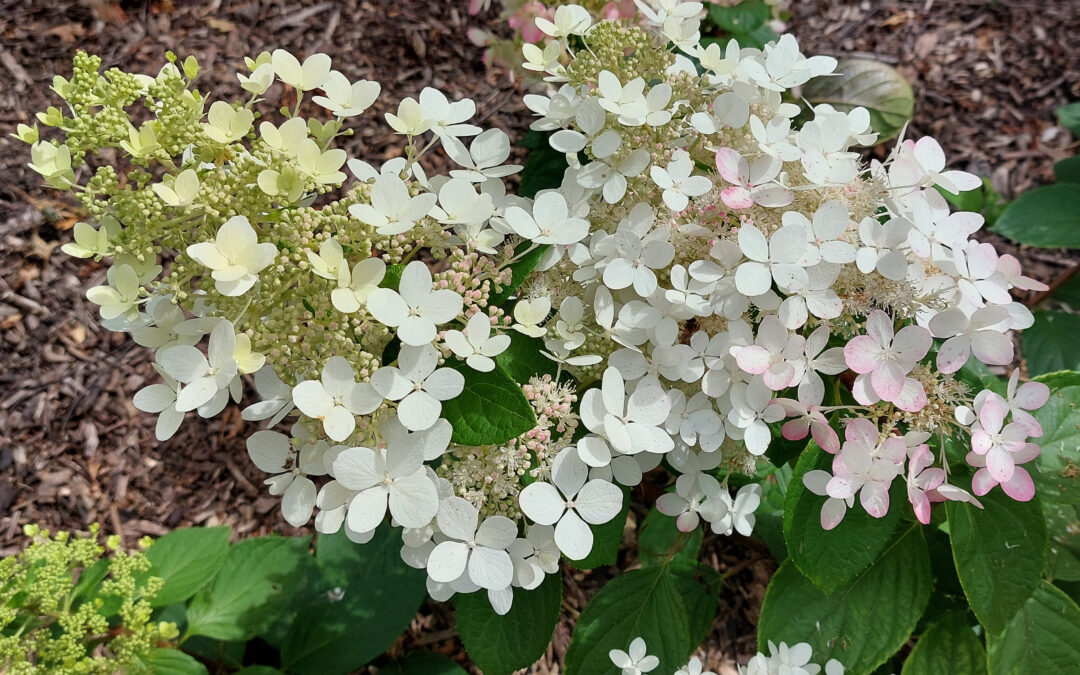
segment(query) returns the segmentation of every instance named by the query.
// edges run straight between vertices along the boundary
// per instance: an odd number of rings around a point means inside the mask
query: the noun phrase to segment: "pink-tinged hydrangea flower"
[[[948,338],[940,348],[937,358],[937,366],[941,373],[952,373],[958,371],[968,360],[972,352],[981,363],[992,365],[1007,365],[1013,361],[1013,343],[1011,337],[1000,329],[1009,322],[1009,310],[1002,306],[987,306],[976,310],[969,315],[960,309],[951,309],[938,313],[929,323],[929,328],[937,338]]]
[[[1040,437],[1044,434],[1042,427],[1036,418],[1027,411],[1034,411],[1045,405],[1049,398],[1050,390],[1046,384],[1039,382],[1027,382],[1018,387],[1019,369],[1015,369],[1012,373],[1007,386],[1006,399],[1013,423],[1021,425],[1026,431],[1028,437]],[[984,390],[977,395],[974,404],[977,410],[992,392]]]
[[[781,432],[784,438],[792,441],[803,440],[809,433],[815,442],[823,449],[832,454],[839,452],[841,447],[838,435],[822,412],[817,404],[809,405],[801,401],[790,399],[776,399],[772,401],[783,408],[785,416],[795,418],[788,421],[782,426]]]
[[[823,530],[830,530],[836,527],[842,520],[847,510],[854,505],[854,495],[842,499],[829,496],[827,486],[832,477],[826,470],[812,470],[805,473],[802,480],[805,487],[817,496],[827,497],[820,513],[820,522]]]
[[[926,444],[921,444],[911,450],[909,460],[907,480],[907,496],[920,523],[926,524],[930,523],[931,500],[929,494],[944,483],[947,475],[943,469],[931,466],[934,461],[934,455]]]
[[[721,148],[716,154],[716,161],[718,172],[723,179],[733,185],[721,191],[721,200],[729,207],[735,209],[745,209],[757,204],[768,207],[779,207],[789,205],[794,199],[794,193],[785,187],[771,182],[779,175],[783,163],[775,157],[764,155],[751,164],[737,152],[730,148]]]
[[[894,334],[893,323],[887,314],[880,310],[872,310],[866,318],[867,335],[854,337],[844,348],[844,356],[849,368],[860,375],[869,375],[869,383],[873,391],[880,399],[894,403],[903,410],[919,410],[926,404],[926,396],[921,384],[915,392],[905,390],[906,375],[928,352],[932,342],[930,331],[920,326],[907,326]]]
[[[863,507],[872,517],[883,517],[889,510],[889,488],[894,478],[901,473],[907,452],[903,437],[893,436],[881,441],[876,426],[867,419],[857,418],[849,422],[845,430],[846,441],[840,452],[833,460],[833,476],[825,487],[829,496],[838,499],[846,499],[858,493]]]
[[[1005,419],[1010,411],[1009,403],[1000,396],[991,392],[976,407],[977,420],[973,426],[971,435],[972,451],[976,454],[985,457],[985,468],[997,483],[1006,483],[1012,478],[1015,468],[1014,454],[1023,452],[1027,444],[1027,429],[1024,425],[1013,422],[1005,424]]]
[[[801,381],[804,373],[804,363],[801,358],[804,354],[806,340],[800,335],[792,334],[781,323],[775,315],[767,315],[761,322],[754,345],[740,348],[735,356],[739,366],[744,372],[755,375],[761,375],[765,386],[774,391],[780,391]]]
[[[1021,449],[1012,454],[1010,458],[1015,465],[1010,478],[1004,481],[997,480],[991,473],[986,465],[987,456],[972,452],[968,453],[965,459],[969,465],[978,468],[972,479],[972,492],[976,495],[981,496],[986,494],[996,485],[1000,484],[1004,492],[1014,500],[1023,502],[1030,501],[1034,496],[1035,488],[1032,478],[1025,468],[1018,465],[1035,459],[1041,453],[1041,448],[1033,443],[1026,443]]]

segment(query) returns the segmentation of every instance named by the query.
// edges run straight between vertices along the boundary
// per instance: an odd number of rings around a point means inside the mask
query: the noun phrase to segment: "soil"
[[[57,101],[48,88],[53,75],[70,73],[71,58],[78,48],[103,56],[105,65],[153,74],[160,68],[165,50],[196,55],[203,67],[201,87],[225,96],[239,90],[231,75],[244,56],[279,47],[301,54],[325,51],[348,77],[379,80],[384,92],[376,107],[355,124],[356,134],[345,146],[351,156],[380,161],[395,155],[399,144],[379,123],[383,112],[429,85],[476,101],[482,125],[499,127],[519,139],[530,120],[514,84],[502,73],[487,70],[465,34],[471,26],[503,31],[493,13],[468,17],[464,0],[357,0],[326,2],[288,0],[108,2],[104,1],[0,0],[0,331],[0,554],[8,555],[22,547],[21,524],[35,522],[51,528],[83,530],[93,521],[132,544],[142,535],[160,535],[181,526],[231,524],[235,536],[307,533],[287,526],[245,451],[243,439],[253,430],[233,407],[213,420],[192,419],[167,443],[154,440],[154,418],[134,409],[130,397],[154,376],[147,351],[98,327],[95,308],[84,299],[85,288],[103,282],[105,267],[56,252],[80,214],[25,167],[28,150],[6,134]],[[917,104],[909,135],[935,134],[954,165],[989,177],[1006,197],[1052,180],[1052,163],[1076,150],[1074,140],[1054,122],[1053,108],[1080,97],[1080,3],[961,0],[818,2],[796,1],[788,26],[808,53],[875,56],[896,65],[914,86]],[[707,539],[703,557],[727,576],[716,623],[703,649],[707,666],[724,675],[756,651],[754,628],[774,562],[760,544],[737,537]],[[567,572],[563,617],[546,656],[529,673],[557,673],[580,608],[613,571]],[[465,662],[448,605],[429,603],[393,652],[422,648],[439,650]],[[986,236],[1020,257],[1030,275],[1050,284],[1078,262],[1068,252],[1026,249]],[[629,537],[622,562],[633,563]]]

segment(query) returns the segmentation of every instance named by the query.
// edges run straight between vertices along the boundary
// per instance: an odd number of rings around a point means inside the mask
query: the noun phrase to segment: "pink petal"
[[[896,362],[887,361],[880,364],[871,374],[871,383],[875,392],[884,400],[891,401],[900,395],[905,385],[905,372]]]
[[[921,491],[913,490],[909,490],[908,496],[918,521],[924,524],[929,524],[931,515],[931,505],[929,500],[925,494]]]
[[[990,448],[986,455],[987,469],[992,477],[998,482],[1003,483],[1011,479],[1015,470],[1015,465],[1011,454],[1001,446],[995,445]]]
[[[860,501],[864,509],[872,516],[876,518],[884,517],[887,514],[889,506],[889,496],[887,487],[883,483],[877,482],[872,482],[864,485],[860,493]]]
[[[839,438],[835,430],[830,427],[827,423],[811,422],[810,427],[811,433],[814,440],[820,447],[831,454],[835,454],[840,451],[840,443]]]
[[[962,368],[969,358],[970,354],[970,343],[967,337],[963,335],[959,335],[946,340],[938,352],[937,360],[937,364],[939,371],[946,374],[955,372]]]
[[[990,365],[1007,365],[1013,362],[1014,350],[1013,342],[1009,335],[992,331],[980,331],[972,340],[971,349],[980,362]]]
[[[748,180],[749,167],[745,159],[736,151],[730,148],[720,148],[715,155],[718,172],[725,181],[738,185],[745,185]]]
[[[894,336],[892,319],[884,312],[880,310],[873,310],[867,315],[866,322],[866,328],[867,334],[875,340],[880,346],[884,347],[890,345]]]
[[[1034,410],[1043,406],[1048,400],[1050,393],[1049,387],[1043,383],[1039,382],[1028,382],[1020,386],[1014,399],[1015,404],[1024,409],[1029,410]]]
[[[985,467],[978,470],[974,475],[972,479],[972,492],[978,496],[982,496],[988,493],[998,482],[992,478],[987,469]],[[1014,477],[1016,475],[1014,471]]]
[[[857,336],[847,343],[844,348],[844,355],[847,365],[855,372],[861,374],[871,373],[877,368],[882,349],[876,340],[869,336]]]
[[[1015,500],[1023,502],[1030,501],[1033,497],[1035,493],[1035,487],[1032,479],[1029,473],[1021,467],[1017,467],[1009,481],[1002,483],[1002,488],[1006,494]]]
[[[844,500],[829,498],[831,499],[827,499],[821,510],[820,519],[823,529],[830,530],[836,527],[842,520],[846,512],[846,504]]]
[[[743,209],[752,207],[754,203],[749,190],[740,186],[726,188],[721,191],[721,199],[726,206],[735,209]]]
[[[927,403],[927,397],[922,384],[918,381],[912,378],[906,378],[903,383],[903,387],[900,393],[892,402],[900,409],[906,412],[917,412],[923,409]]]
[[[736,357],[736,361],[739,366],[744,372],[755,375],[764,373],[770,366],[771,355],[769,351],[762,347],[758,346],[748,346],[740,349]]]
[[[811,429],[811,425],[809,421],[803,418],[788,421],[782,426],[781,431],[783,438],[793,441],[805,439]]]

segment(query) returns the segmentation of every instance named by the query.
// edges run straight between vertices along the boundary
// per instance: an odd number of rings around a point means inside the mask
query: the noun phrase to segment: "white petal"
[[[592,480],[585,485],[574,499],[575,509],[586,522],[593,524],[601,524],[612,520],[618,513],[621,508],[623,495],[621,490],[612,483],[601,480]]]
[[[554,525],[566,510],[565,501],[554,486],[549,483],[537,481],[524,488],[518,496],[519,505],[525,515],[533,521],[542,525]]]
[[[585,558],[593,548],[593,534],[589,526],[572,510],[566,513],[559,521],[555,531],[555,541],[560,550],[571,560],[579,560]]]
[[[469,550],[465,544],[457,541],[446,541],[437,545],[432,551],[427,562],[427,571],[432,580],[442,583],[449,583],[459,578],[465,570],[469,555]]]

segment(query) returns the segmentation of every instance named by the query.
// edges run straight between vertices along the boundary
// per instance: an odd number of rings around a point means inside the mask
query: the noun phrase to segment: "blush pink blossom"
[[[872,310],[866,318],[867,335],[854,337],[844,348],[845,360],[849,368],[860,375],[869,375],[869,384],[873,391],[880,399],[895,403],[905,410],[909,409],[900,404],[917,405],[916,410],[921,409],[926,403],[925,393],[920,384],[913,400],[909,400],[910,392],[905,392],[906,376],[927,353],[932,343],[931,333],[925,328],[914,325],[905,327],[894,334],[892,319],[882,310]]]

